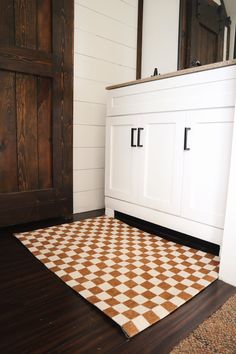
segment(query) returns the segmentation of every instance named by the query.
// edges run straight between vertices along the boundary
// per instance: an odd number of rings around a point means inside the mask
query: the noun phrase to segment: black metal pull
[[[136,147],[136,145],[134,143],[134,132],[138,129],[136,128],[131,128],[131,147]]]
[[[184,142],[184,149],[185,151],[189,151],[191,149],[187,146],[188,144],[188,131],[189,131],[192,129],[188,127],[185,127]]]
[[[143,128],[138,128],[138,131],[137,144],[138,147],[142,147],[144,146],[140,144],[141,131],[145,129]]]

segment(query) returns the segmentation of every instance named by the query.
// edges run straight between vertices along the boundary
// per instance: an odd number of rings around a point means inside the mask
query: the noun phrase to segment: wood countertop
[[[199,72],[221,68],[229,66],[236,65],[236,59],[233,60],[225,61],[206,65],[190,68],[173,72],[164,74],[162,75],[150,77],[132,81],[127,82],[119,84],[106,87],[107,90],[111,90],[124,87],[135,85],[148,82],[160,80],[167,78],[170,78],[178,76]]]

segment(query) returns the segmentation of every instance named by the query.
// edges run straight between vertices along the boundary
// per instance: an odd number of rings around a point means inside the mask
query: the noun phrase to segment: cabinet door
[[[180,215],[182,178],[183,168],[183,157],[184,135],[184,124],[186,112],[170,112],[168,113],[161,113],[151,114],[143,117],[142,122],[145,122],[143,126],[143,149],[142,164],[139,191],[139,203],[144,206],[177,215]]]
[[[131,140],[133,134],[133,144],[137,145],[137,129],[138,125],[136,117],[130,117],[126,116],[124,117],[107,117],[106,136],[106,172],[105,195],[111,197],[126,201],[135,202],[137,192],[135,168],[136,152],[137,148],[131,146]]]
[[[227,192],[228,178],[230,165],[233,119],[234,110],[230,108],[225,109],[211,110],[200,110],[189,113],[188,120],[190,123],[191,131],[189,131],[188,144],[190,150],[185,152],[183,189],[182,210],[182,216],[196,221],[220,228],[224,228],[224,221]]]

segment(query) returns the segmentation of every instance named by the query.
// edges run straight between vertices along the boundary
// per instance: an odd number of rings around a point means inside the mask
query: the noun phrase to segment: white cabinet
[[[181,216],[193,220],[220,228],[224,228],[224,221],[230,161],[232,138],[234,109],[221,109],[212,111],[206,110],[194,111],[188,114],[187,126],[191,128],[188,137],[188,145],[190,150],[185,152],[184,161],[184,169],[182,207]]]
[[[178,215],[180,212],[180,201],[182,182],[182,170],[183,158],[182,147],[185,113],[176,112],[178,113],[165,113],[121,117],[112,117],[107,119],[107,140],[106,145],[108,146],[106,160],[106,195],[112,197],[120,199]]]
[[[138,120],[135,118],[127,116],[123,117],[107,118],[106,133],[106,146],[109,146],[109,149],[106,149],[106,177],[105,194],[111,197],[132,202],[136,201],[137,188],[135,180],[137,154],[134,153],[134,149],[131,145],[131,134],[133,134],[133,140],[137,140],[137,130]]]
[[[111,90],[108,95],[106,146],[106,166],[105,199],[106,207],[111,216],[113,209],[180,232],[220,245],[223,233],[230,163],[233,125],[235,108],[236,80],[236,66],[226,68],[221,68],[210,71],[143,83],[138,85]],[[133,147],[131,143],[132,132],[133,136]]]
[[[185,112],[171,112],[167,113],[157,113],[140,116],[143,129],[143,150],[139,160],[139,180],[138,203],[143,206],[163,211],[176,215],[180,215],[183,165],[183,147]]]
[[[230,161],[234,109],[226,108],[219,110],[202,110],[187,112],[173,112],[111,118],[108,118],[107,129],[107,161],[106,196],[134,203],[142,206],[178,216],[223,229]],[[138,134],[140,138],[138,143]],[[133,137],[133,145],[131,141]]]

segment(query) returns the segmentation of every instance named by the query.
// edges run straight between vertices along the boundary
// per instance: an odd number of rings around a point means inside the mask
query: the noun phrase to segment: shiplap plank
[[[97,169],[104,168],[105,166],[105,149],[103,148],[74,148],[73,151],[73,158],[74,170],[89,169]]]
[[[128,46],[132,48],[136,48],[137,30],[134,28],[126,26],[123,24],[110,18],[104,16],[87,8],[81,6],[75,3],[75,27],[101,37],[110,39],[111,40]]]
[[[79,54],[75,54],[74,59],[74,70],[75,76],[106,83],[107,84],[111,83],[114,84],[126,81],[130,81],[135,80],[136,71],[134,69],[118,66],[120,65],[105,62],[98,59],[94,58],[87,57]]]
[[[97,104],[84,102],[75,101],[74,104],[74,124],[98,125],[105,125],[106,115],[106,105]]]
[[[75,52],[86,55],[92,57],[101,59],[117,64],[130,67],[134,69],[136,68],[136,49],[127,47],[120,44],[104,38],[99,37],[93,34],[79,30],[80,29],[75,29],[74,44]]]
[[[92,210],[100,209],[104,208],[104,190],[94,190],[90,191],[76,192],[74,194],[74,213],[78,213],[87,211]]]
[[[74,125],[74,147],[96,147],[100,148],[105,146],[105,127],[101,126],[96,126],[78,125]]]
[[[94,169],[90,170],[82,170],[74,171],[74,179],[73,177],[74,185],[74,189],[73,187],[74,192],[89,191],[87,190],[103,189],[104,187],[104,169]]]
[[[135,8],[138,8],[138,0],[119,0]]]
[[[76,0],[76,3],[80,5],[84,6],[97,12],[112,18],[122,23],[124,23],[130,27],[137,28],[137,19],[136,8],[134,8],[130,6],[126,3],[121,1],[113,0]]]
[[[80,78],[74,77],[74,100],[79,101],[91,102],[96,103],[106,104],[106,92],[105,87],[106,89],[107,84]]]

